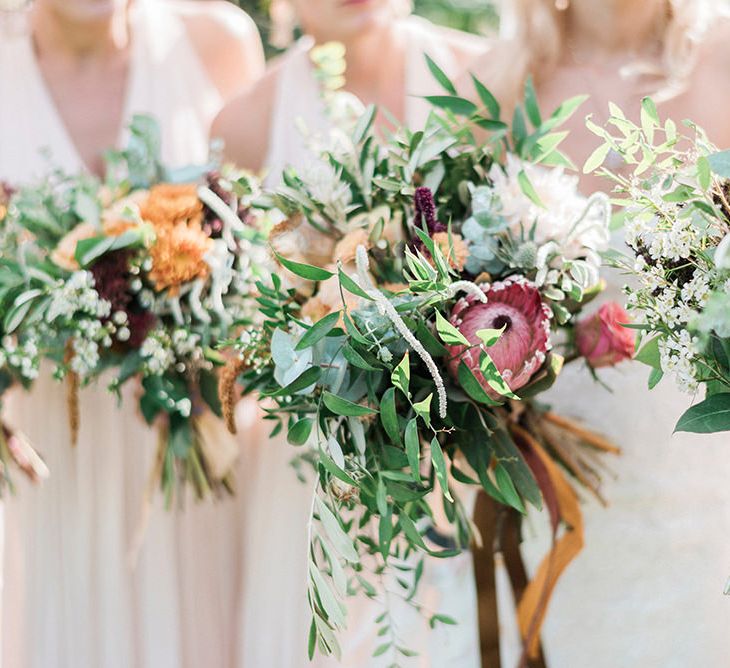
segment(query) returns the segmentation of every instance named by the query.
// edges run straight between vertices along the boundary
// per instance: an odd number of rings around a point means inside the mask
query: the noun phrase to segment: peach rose
[[[450,236],[448,232],[437,232],[432,235],[432,239],[437,247],[440,249],[452,268],[462,272],[469,255],[469,251],[466,243],[459,234],[453,233]]]
[[[368,249],[370,248],[368,233],[364,228],[358,228],[347,233],[336,245],[334,251],[334,261],[340,261],[345,264],[353,262],[355,259],[357,247],[361,245]]]
[[[68,271],[75,271],[80,268],[75,256],[76,249],[78,242],[100,235],[100,230],[91,223],[83,222],[77,225],[64,236],[50,255],[50,259],[59,267]]]

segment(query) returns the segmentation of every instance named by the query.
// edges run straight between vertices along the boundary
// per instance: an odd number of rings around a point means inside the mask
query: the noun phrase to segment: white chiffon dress
[[[649,392],[647,385],[649,368],[636,362],[599,372],[611,392],[604,389],[578,364],[568,365],[548,399],[558,413],[578,419],[623,448],[623,455],[608,462],[613,473],[605,475],[604,492],[610,506],[603,508],[591,498],[584,500],[585,547],[564,573],[555,590],[542,631],[548,665],[563,668],[677,668],[730,665],[730,597],[722,595],[730,573],[730,434],[703,435],[671,434],[677,419],[694,399],[676,389],[670,376]],[[536,568],[545,552],[549,534],[547,519],[541,515],[527,524],[523,548],[528,564]],[[624,302],[621,292],[622,276],[607,270],[609,286],[604,298]],[[617,233],[613,246],[619,248],[623,241]]]
[[[19,479],[17,496],[6,499],[2,605],[2,668],[187,668],[232,666],[241,557],[236,504],[232,502],[187,507],[184,512],[167,512],[157,497],[135,569],[128,558],[140,520],[142,497],[156,448],[156,431],[146,426],[137,408],[135,387],[128,386],[122,408],[103,386],[81,390],[81,423],[77,448],[70,447],[64,387],[46,376],[38,380],[30,394],[12,391],[4,406],[6,420],[29,435],[44,457],[52,476],[38,488]],[[161,123],[164,160],[173,167],[206,161],[208,154],[208,127],[223,101],[206,73],[180,19],[163,0],[135,0],[131,12],[131,61],[124,113],[125,125],[136,111],[153,114]],[[72,172],[84,168],[44,83],[27,29],[0,36],[0,179],[20,185],[42,177],[53,166]],[[124,145],[126,132],[122,132],[118,144]]]
[[[307,526],[313,485],[300,483],[289,463],[297,451],[282,437],[266,439],[268,423],[259,426],[263,435],[248,454],[247,484],[249,499],[244,514],[244,586],[245,596],[239,643],[241,662],[247,668],[302,668],[311,665],[306,658],[307,636],[310,619],[306,601]],[[424,619],[401,602],[394,605],[395,624],[403,645],[420,653],[415,659],[399,658],[399,665],[427,668],[476,668],[480,665],[476,596],[471,554],[467,552],[454,559],[428,559],[418,594],[426,608],[456,618],[458,626],[439,626],[431,632]],[[266,165],[270,185],[275,185],[285,166],[306,167],[314,158],[299,128],[305,127],[308,134],[324,131],[329,125],[308,54],[312,42],[304,37],[284,56],[279,69]],[[426,119],[430,107],[419,97],[438,92],[424,60],[425,52],[451,76],[457,75],[457,64],[434,25],[413,16],[401,24],[408,54],[406,73],[406,122],[415,128]],[[371,654],[383,639],[376,637],[375,618],[384,610],[380,605],[364,598],[348,599],[348,630],[341,635],[342,665],[351,668],[376,668],[393,664],[389,653],[374,659]],[[318,655],[314,666],[339,665]]]

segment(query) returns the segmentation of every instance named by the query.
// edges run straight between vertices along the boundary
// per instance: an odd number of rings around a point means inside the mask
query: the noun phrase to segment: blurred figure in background
[[[612,393],[593,381],[584,369],[568,367],[550,398],[558,412],[578,418],[623,448],[623,456],[609,463],[617,477],[607,476],[605,493],[610,505],[606,510],[589,498],[584,507],[586,522],[585,549],[565,572],[553,595],[543,633],[548,665],[564,668],[633,666],[726,666],[730,652],[730,601],[721,594],[730,569],[730,443],[727,435],[695,436],[672,433],[673,425],[693,399],[679,392],[669,377],[650,392],[647,388],[648,368],[638,363],[599,372]],[[600,125],[608,118],[608,100],[617,104],[633,119],[638,121],[641,97],[650,95],[657,101],[660,116],[695,120],[721,149],[730,146],[730,126],[727,111],[730,100],[730,23],[715,17],[719,2],[696,0],[509,0],[501,3],[504,43],[477,70],[513,106],[528,73],[534,76],[541,105],[547,113],[569,96],[588,92],[591,97],[565,127],[571,132],[562,147],[580,167],[600,141],[583,124],[587,113]],[[533,533],[548,541],[547,518],[532,517],[536,530],[526,523],[523,550],[535,568],[544,552]],[[607,269],[609,288],[602,299],[622,300],[622,275]],[[610,190],[612,182],[593,176],[580,177],[587,194],[598,189]],[[621,168],[619,156],[608,156],[611,169]],[[624,234],[617,230],[613,245],[621,249]]]
[[[16,496],[6,501],[2,613],[2,660],[4,668],[175,668],[231,665],[239,560],[236,541],[223,517],[236,507],[187,508],[188,515],[177,516],[156,505],[135,570],[127,560],[139,522],[143,494],[156,449],[156,429],[148,427],[137,410],[133,387],[128,387],[123,408],[102,384],[80,391],[81,421],[78,446],[71,449],[64,386],[51,379],[49,367],[29,394],[14,393],[7,405],[7,421],[28,434],[44,456],[53,474],[40,489],[21,482]],[[0,179],[17,186],[43,177],[52,170],[102,172],[102,150],[126,144],[126,127],[134,113],[151,113],[161,123],[163,160],[174,167],[208,160],[208,131],[213,117],[227,99],[258,76],[264,64],[256,27],[243,12],[224,2],[190,2],[158,0],[35,0],[31,7],[1,24],[12,28],[0,36]]]
[[[413,128],[422,125],[430,106],[418,96],[440,92],[424,61],[426,53],[454,78],[489,47],[485,39],[439,27],[409,14],[410,5],[399,0],[274,0],[271,13],[280,20],[273,33],[281,38],[294,26],[281,23],[295,19],[306,35],[286,52],[254,87],[225,107],[215,123],[213,135],[224,138],[226,155],[241,166],[266,170],[269,185],[275,186],[287,165],[310,170],[317,158],[302,132],[303,126],[309,136],[327,132],[330,123],[310,55],[312,46],[334,40],[345,44],[347,65],[345,89],[366,104],[376,103]],[[284,437],[268,440],[269,423],[264,423],[246,475],[249,498],[244,511],[245,553],[244,613],[239,638],[243,666],[274,668],[292,668],[307,665],[306,644],[309,619],[306,603],[307,526],[311,501],[311,484],[300,484],[289,462],[295,453]],[[470,554],[455,559],[427,561],[419,595],[426,608],[453,616],[460,624],[429,631],[426,622],[403,602],[396,601],[396,627],[403,644],[420,652],[416,659],[398,658],[407,666],[475,668],[480,665],[474,586]],[[392,665],[392,656],[371,657],[379,642],[374,621],[383,609],[381,603],[363,599],[351,602],[347,633],[343,637],[343,665],[353,668]]]

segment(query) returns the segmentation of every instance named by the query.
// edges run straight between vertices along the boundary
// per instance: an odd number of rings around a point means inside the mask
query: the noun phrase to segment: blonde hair
[[[660,65],[651,67],[646,63],[638,62],[626,68],[624,73],[628,76],[650,75],[658,78],[661,83],[652,94],[658,100],[671,98],[683,91],[696,62],[696,48],[708,26],[718,3],[714,0],[667,0],[667,14],[661,41]],[[501,15],[500,32],[503,39],[515,43],[518,52],[522,54],[524,75],[532,74],[538,79],[546,75],[557,63],[562,54],[565,45],[566,19],[569,9],[569,3],[559,10],[556,6],[556,0],[500,0]]]

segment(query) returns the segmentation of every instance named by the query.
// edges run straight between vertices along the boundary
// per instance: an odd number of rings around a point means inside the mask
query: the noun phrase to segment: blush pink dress
[[[17,496],[4,500],[5,523],[1,635],[3,668],[188,668],[233,666],[241,565],[238,511],[233,501],[197,506],[189,502],[184,512],[166,512],[157,497],[135,568],[128,558],[140,520],[141,500],[156,448],[156,433],[145,424],[136,407],[135,387],[128,386],[122,408],[103,386],[81,391],[81,426],[77,448],[70,447],[63,386],[46,376],[38,381],[30,394],[13,392],[5,406],[5,418],[33,438],[53,473],[40,488],[19,479]],[[180,18],[164,0],[135,0],[131,12],[131,64],[124,111],[125,125],[136,111],[152,114],[161,122],[164,160],[174,167],[207,160],[209,125],[223,102],[197,55]],[[29,31],[17,28],[0,37],[0,179],[20,184],[40,179],[52,166],[72,172],[84,167],[52,100],[38,68]]]

